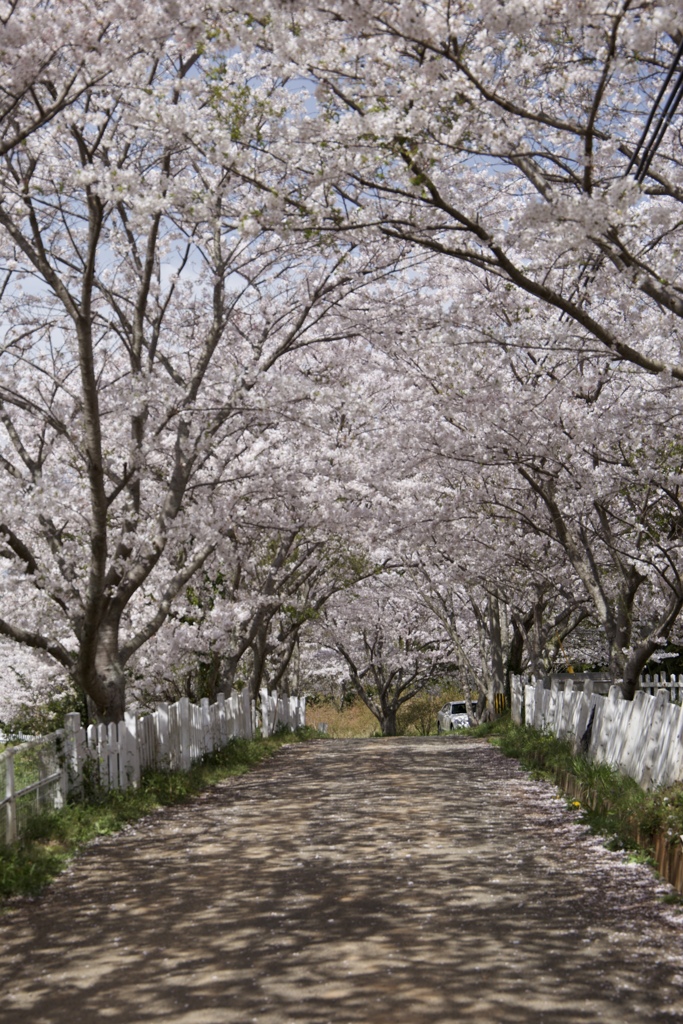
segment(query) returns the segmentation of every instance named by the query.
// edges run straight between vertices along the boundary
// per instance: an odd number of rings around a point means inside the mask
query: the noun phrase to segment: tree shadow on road
[[[683,988],[679,953],[681,932],[656,903],[655,885],[643,868],[632,868],[597,845],[541,784],[530,783],[514,764],[484,743],[414,739],[391,741],[342,741],[292,746],[246,776],[224,783],[190,805],[164,810],[137,826],[92,846],[40,901],[22,904],[4,921],[1,1020],[19,1024],[70,1024],[103,1020],[119,1024],[142,1024],[163,1019],[184,1024],[327,1024],[478,1022],[486,1024],[683,1021]]]

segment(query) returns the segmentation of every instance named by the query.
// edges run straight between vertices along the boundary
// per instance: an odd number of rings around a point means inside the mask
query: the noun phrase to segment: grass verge
[[[467,735],[484,735],[507,756],[515,759],[535,777],[545,779],[565,789],[570,805],[582,811],[582,820],[594,830],[606,836],[608,848],[630,850],[634,859],[648,860],[652,858],[655,839],[660,834],[667,836],[672,845],[680,842],[683,835],[683,784],[646,792],[632,779],[609,765],[592,762],[587,757],[574,753],[569,742],[533,729],[513,724],[508,716],[493,723],[469,730]]]
[[[35,895],[61,871],[82,846],[98,836],[111,834],[161,807],[186,802],[208,787],[229,777],[243,774],[286,744],[318,737],[316,730],[305,728],[294,733],[284,732],[268,739],[233,740],[224,748],[198,761],[187,772],[145,771],[139,788],[122,791],[93,790],[85,800],[71,802],[61,809],[34,814],[29,820],[20,841],[8,847],[0,847],[0,900],[17,895]]]

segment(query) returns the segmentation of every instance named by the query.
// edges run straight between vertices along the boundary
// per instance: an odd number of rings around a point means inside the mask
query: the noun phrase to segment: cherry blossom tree
[[[0,99],[0,304],[3,316],[0,398],[1,547],[0,636],[20,653],[18,671],[59,671],[74,680],[103,722],[122,715],[129,678],[162,686],[284,685],[302,636],[310,643],[324,615],[329,641],[361,689],[369,679],[389,696],[377,705],[389,730],[400,699],[429,677],[431,644],[446,644],[491,707],[513,670],[545,671],[588,643],[632,695],[641,667],[676,634],[681,608],[680,297],[680,172],[676,132],[656,115],[656,146],[642,131],[680,61],[677,4],[542,4],[335,0],[326,6],[205,1],[185,14],[172,2],[42,4],[40,33],[30,32],[36,4],[0,4],[0,60],[6,73]]]
[[[476,279],[445,274],[439,307],[412,323],[418,334],[384,336],[376,365],[386,383],[367,387],[363,403],[371,409],[376,430],[365,440],[365,460],[374,469],[374,509],[398,561],[416,571],[420,592],[443,624],[491,707],[504,688],[506,674],[527,665],[544,675],[558,659],[567,660],[576,629],[583,627],[576,660],[602,662],[607,652],[613,676],[631,696],[641,669],[675,632],[680,612],[680,553],[677,529],[680,474],[678,436],[679,395],[677,385],[583,351],[580,338],[560,352],[549,337],[554,319],[539,302],[518,317],[517,300],[495,281],[482,295]],[[453,318],[445,296],[450,285],[470,312],[468,320]],[[585,649],[588,621],[601,624],[602,636],[594,635],[591,652]]]
[[[424,689],[442,673],[444,661],[449,659],[450,645],[439,625],[414,598],[412,589],[400,573],[387,572],[342,594],[338,601],[332,600],[327,605],[321,630],[322,643],[341,657],[346,666],[351,685],[378,721],[384,736],[395,736],[397,732],[397,714],[400,708]]]
[[[288,693],[291,687],[301,639],[310,624],[315,625],[330,597],[378,571],[367,559],[349,551],[343,538],[333,536],[321,525],[315,533],[309,524],[274,532],[274,526],[282,515],[281,510],[270,517],[267,526],[233,526],[227,539],[178,601],[164,627],[131,664],[140,681],[137,690],[138,700],[147,703],[163,698],[174,700],[185,693],[195,699],[206,695],[213,699],[218,691],[230,692],[234,685],[247,685],[256,700],[262,687]],[[267,518],[262,507],[258,517]]]
[[[266,2],[259,6],[262,44],[305,75],[316,92],[319,114],[314,126],[325,145],[307,149],[308,183],[297,199],[308,214],[334,230],[380,232],[472,267],[483,289],[488,274],[555,310],[555,343],[578,332],[587,348],[597,347],[655,373],[665,371],[683,380],[678,338],[681,313],[678,260],[680,185],[676,133],[665,130],[658,148],[638,157],[636,145],[678,51],[679,11],[675,3],[540,3],[515,4],[398,0],[367,3],[336,0],[322,9],[295,2],[283,9]],[[312,139],[310,116],[302,126],[302,140]],[[654,314],[658,329],[649,329]]]
[[[533,325],[529,319],[513,322],[502,304],[473,325],[465,355],[461,349],[459,388],[445,389],[449,370],[441,347],[438,372],[432,368],[440,419],[425,440],[432,453],[432,467],[442,461],[451,480],[455,464],[462,480],[474,466],[479,523],[488,519],[502,535],[497,540],[488,533],[476,557],[475,572],[489,594],[505,594],[508,574],[500,562],[493,573],[487,572],[487,544],[494,555],[524,564],[524,549],[541,551],[546,570],[564,556],[567,565],[558,578],[562,588],[549,586],[537,569],[507,590],[519,631],[524,631],[536,650],[533,660],[538,664],[544,627],[538,618],[544,610],[553,618],[552,643],[557,645],[590,614],[598,620],[606,638],[613,679],[623,681],[625,695],[632,696],[641,670],[655,651],[663,647],[676,627],[682,605],[680,547],[678,534],[680,471],[678,424],[680,398],[678,386],[625,365],[604,366],[600,359],[575,350],[559,354],[551,341],[544,341],[549,328],[547,311],[536,307]],[[456,508],[474,518],[471,503],[461,485]],[[489,343],[500,333],[505,360],[495,358]],[[475,393],[478,401],[478,429],[472,426],[471,399]],[[539,595],[524,608],[523,593]],[[487,344],[475,341],[484,324]],[[481,626],[486,616],[476,615]]]
[[[16,0],[4,0],[0,7],[0,61],[4,72],[0,95],[0,155],[5,156],[24,144],[29,137],[84,98],[92,88],[115,83],[130,62],[145,52],[150,58],[161,53],[169,36],[175,32],[191,45],[196,37],[197,24],[179,24],[177,5],[173,0],[153,0],[149,3],[133,2],[122,4],[117,0],[101,0],[97,5],[87,0],[76,0],[68,5],[57,3],[21,3]]]
[[[20,645],[44,652],[73,677],[103,721],[123,715],[127,664],[164,624],[175,601],[215,552],[220,538],[229,535],[230,488],[258,473],[259,454],[292,399],[278,383],[278,365],[285,356],[315,345],[353,338],[361,329],[357,292],[385,273],[395,257],[343,244],[326,250],[317,238],[286,240],[259,228],[251,215],[261,196],[251,182],[269,112],[279,128],[285,115],[276,101],[277,84],[241,52],[226,62],[227,26],[214,27],[216,11],[208,4],[201,18],[171,21],[163,47],[142,47],[105,82],[90,84],[69,107],[58,111],[5,157],[0,215],[0,253],[5,268],[1,459],[5,490],[0,528],[8,567],[3,576],[0,633]]]

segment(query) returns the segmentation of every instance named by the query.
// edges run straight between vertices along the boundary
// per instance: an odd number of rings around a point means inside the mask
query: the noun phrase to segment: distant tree
[[[327,608],[322,626],[321,638],[324,644],[338,653],[346,665],[351,685],[378,721],[384,736],[396,736],[398,727],[397,716],[399,709],[439,677],[441,665],[448,650],[448,642],[434,621],[430,621],[411,594],[411,589],[399,574],[388,572],[341,595],[334,605]]]

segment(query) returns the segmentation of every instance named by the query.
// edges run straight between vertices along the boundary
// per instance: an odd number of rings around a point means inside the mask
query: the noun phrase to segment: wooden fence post
[[[149,764],[155,759],[156,735],[153,727],[152,716],[148,715],[142,715],[139,717],[135,714],[135,745],[140,769]],[[130,714],[126,712],[125,719],[127,726]]]
[[[233,692],[230,698],[230,705],[232,720],[231,728],[232,728],[231,738],[236,738],[241,737],[241,726],[242,706],[241,693]]]
[[[513,722],[518,725],[522,725],[522,716],[523,698],[522,683],[519,675],[511,675],[511,717]]]
[[[94,780],[95,767],[97,764],[99,772],[98,749],[98,727],[91,723],[84,731],[85,735],[83,760],[82,765],[83,776],[85,781],[85,772],[87,767],[89,777],[91,782]]]
[[[200,756],[213,752],[213,745],[211,731],[211,726],[210,713],[209,709],[210,705],[209,699],[205,697],[200,700],[199,716],[201,723],[201,733]]]
[[[83,787],[83,767],[85,759],[84,742],[85,737],[81,725],[80,713],[74,712],[65,715],[64,723],[65,741],[64,759],[67,775],[67,783],[68,789],[80,793]]]
[[[616,711],[611,727],[612,731],[607,745],[605,758],[608,763],[621,766],[623,762],[628,731],[635,702],[624,700],[619,687],[619,699],[616,704]]]
[[[259,692],[260,699],[261,719],[261,732],[263,737],[268,737],[271,733],[269,698],[268,691],[262,688]]]
[[[572,715],[574,704],[573,700],[574,694],[574,684],[572,680],[565,680],[558,718],[557,731],[557,735],[563,738],[567,736]]]
[[[616,717],[616,706],[621,697],[621,688],[614,684],[609,687],[609,693],[602,706],[602,714],[594,726],[593,733],[595,748],[594,756],[596,761],[603,762],[607,760],[608,745],[612,734],[612,727]]]
[[[5,808],[6,821],[5,832],[5,842],[9,844],[15,841],[17,837],[17,822],[15,792],[14,763],[14,752],[12,747],[8,747],[5,752],[5,797],[6,801]]]
[[[119,782],[119,755],[118,728],[115,723],[109,723],[107,730],[107,742],[108,784],[110,788],[118,788]]]
[[[683,706],[679,710],[678,724],[675,735],[673,749],[671,753],[670,772],[670,777],[669,782],[683,781]],[[679,679],[683,678],[679,675]]]
[[[99,777],[102,788],[108,789],[108,769],[107,746],[107,730],[105,724],[99,724],[93,727],[96,731],[96,746],[99,769]]]
[[[220,746],[223,747],[227,744],[228,738],[225,695],[221,691],[217,695],[217,706],[218,726],[220,741]]]
[[[191,756],[193,762],[202,756],[204,752],[203,743],[202,708],[191,703],[190,705],[192,728],[192,749]]]
[[[157,705],[154,717],[154,723],[157,742],[157,755],[154,766],[155,768],[168,767],[170,760],[169,731],[169,705],[165,702],[161,702]]]
[[[643,768],[639,782],[646,789],[652,788],[655,783],[653,773],[662,736],[664,717],[669,704],[669,691],[665,688],[659,688],[655,697],[650,727],[646,742],[646,747],[643,762]]]
[[[129,751],[129,736],[126,721],[124,720],[117,723],[115,727],[115,739],[118,755],[117,771],[112,785],[124,792],[129,786],[130,780],[127,770]],[[110,769],[113,763],[110,760]]]
[[[53,806],[57,809],[63,808],[66,802],[69,785],[69,778],[66,747],[66,733],[64,729],[60,729],[55,731],[55,739],[58,761],[61,771],[58,792],[55,794]]]
[[[639,703],[637,717],[634,721],[635,707],[631,719],[635,726],[635,742],[630,763],[630,769],[629,773],[640,785],[645,767],[648,743],[655,706],[656,697],[643,692],[642,699]],[[634,701],[638,698],[639,694],[635,694]]]
[[[247,739],[251,739],[251,700],[249,688],[246,684],[241,693],[242,714],[241,715],[242,736]]]
[[[173,770],[177,770],[180,766],[180,717],[179,704],[176,702],[169,706],[169,767]]]
[[[209,705],[210,732],[212,747],[213,750],[220,750],[222,744],[220,734],[219,709],[218,702]]]
[[[180,768],[187,771],[191,765],[191,736],[190,713],[190,702],[188,697],[183,697],[177,703],[180,722],[179,736],[180,742]]]
[[[140,736],[144,725],[139,722],[135,714],[126,714],[124,721],[119,723],[119,783],[122,789],[131,786],[135,788],[139,787],[141,771],[140,764],[141,760],[140,753]]]
[[[652,786],[666,786],[675,781],[674,766],[677,751],[676,747],[679,730],[682,707],[669,701],[664,708],[663,720],[660,733],[658,748],[655,753],[655,758],[652,771]],[[673,692],[669,689],[669,694]]]
[[[536,679],[533,674],[529,674],[525,686],[525,705],[524,722],[527,727],[534,727],[536,711]]]
[[[545,728],[544,713],[544,684],[543,679],[535,681],[534,686],[535,691],[534,714],[533,727],[541,732]]]
[[[626,729],[620,760],[620,765],[623,771],[628,775],[635,777],[640,739],[642,731],[643,707],[648,699],[648,694],[642,689],[636,692],[631,703],[630,714]]]

